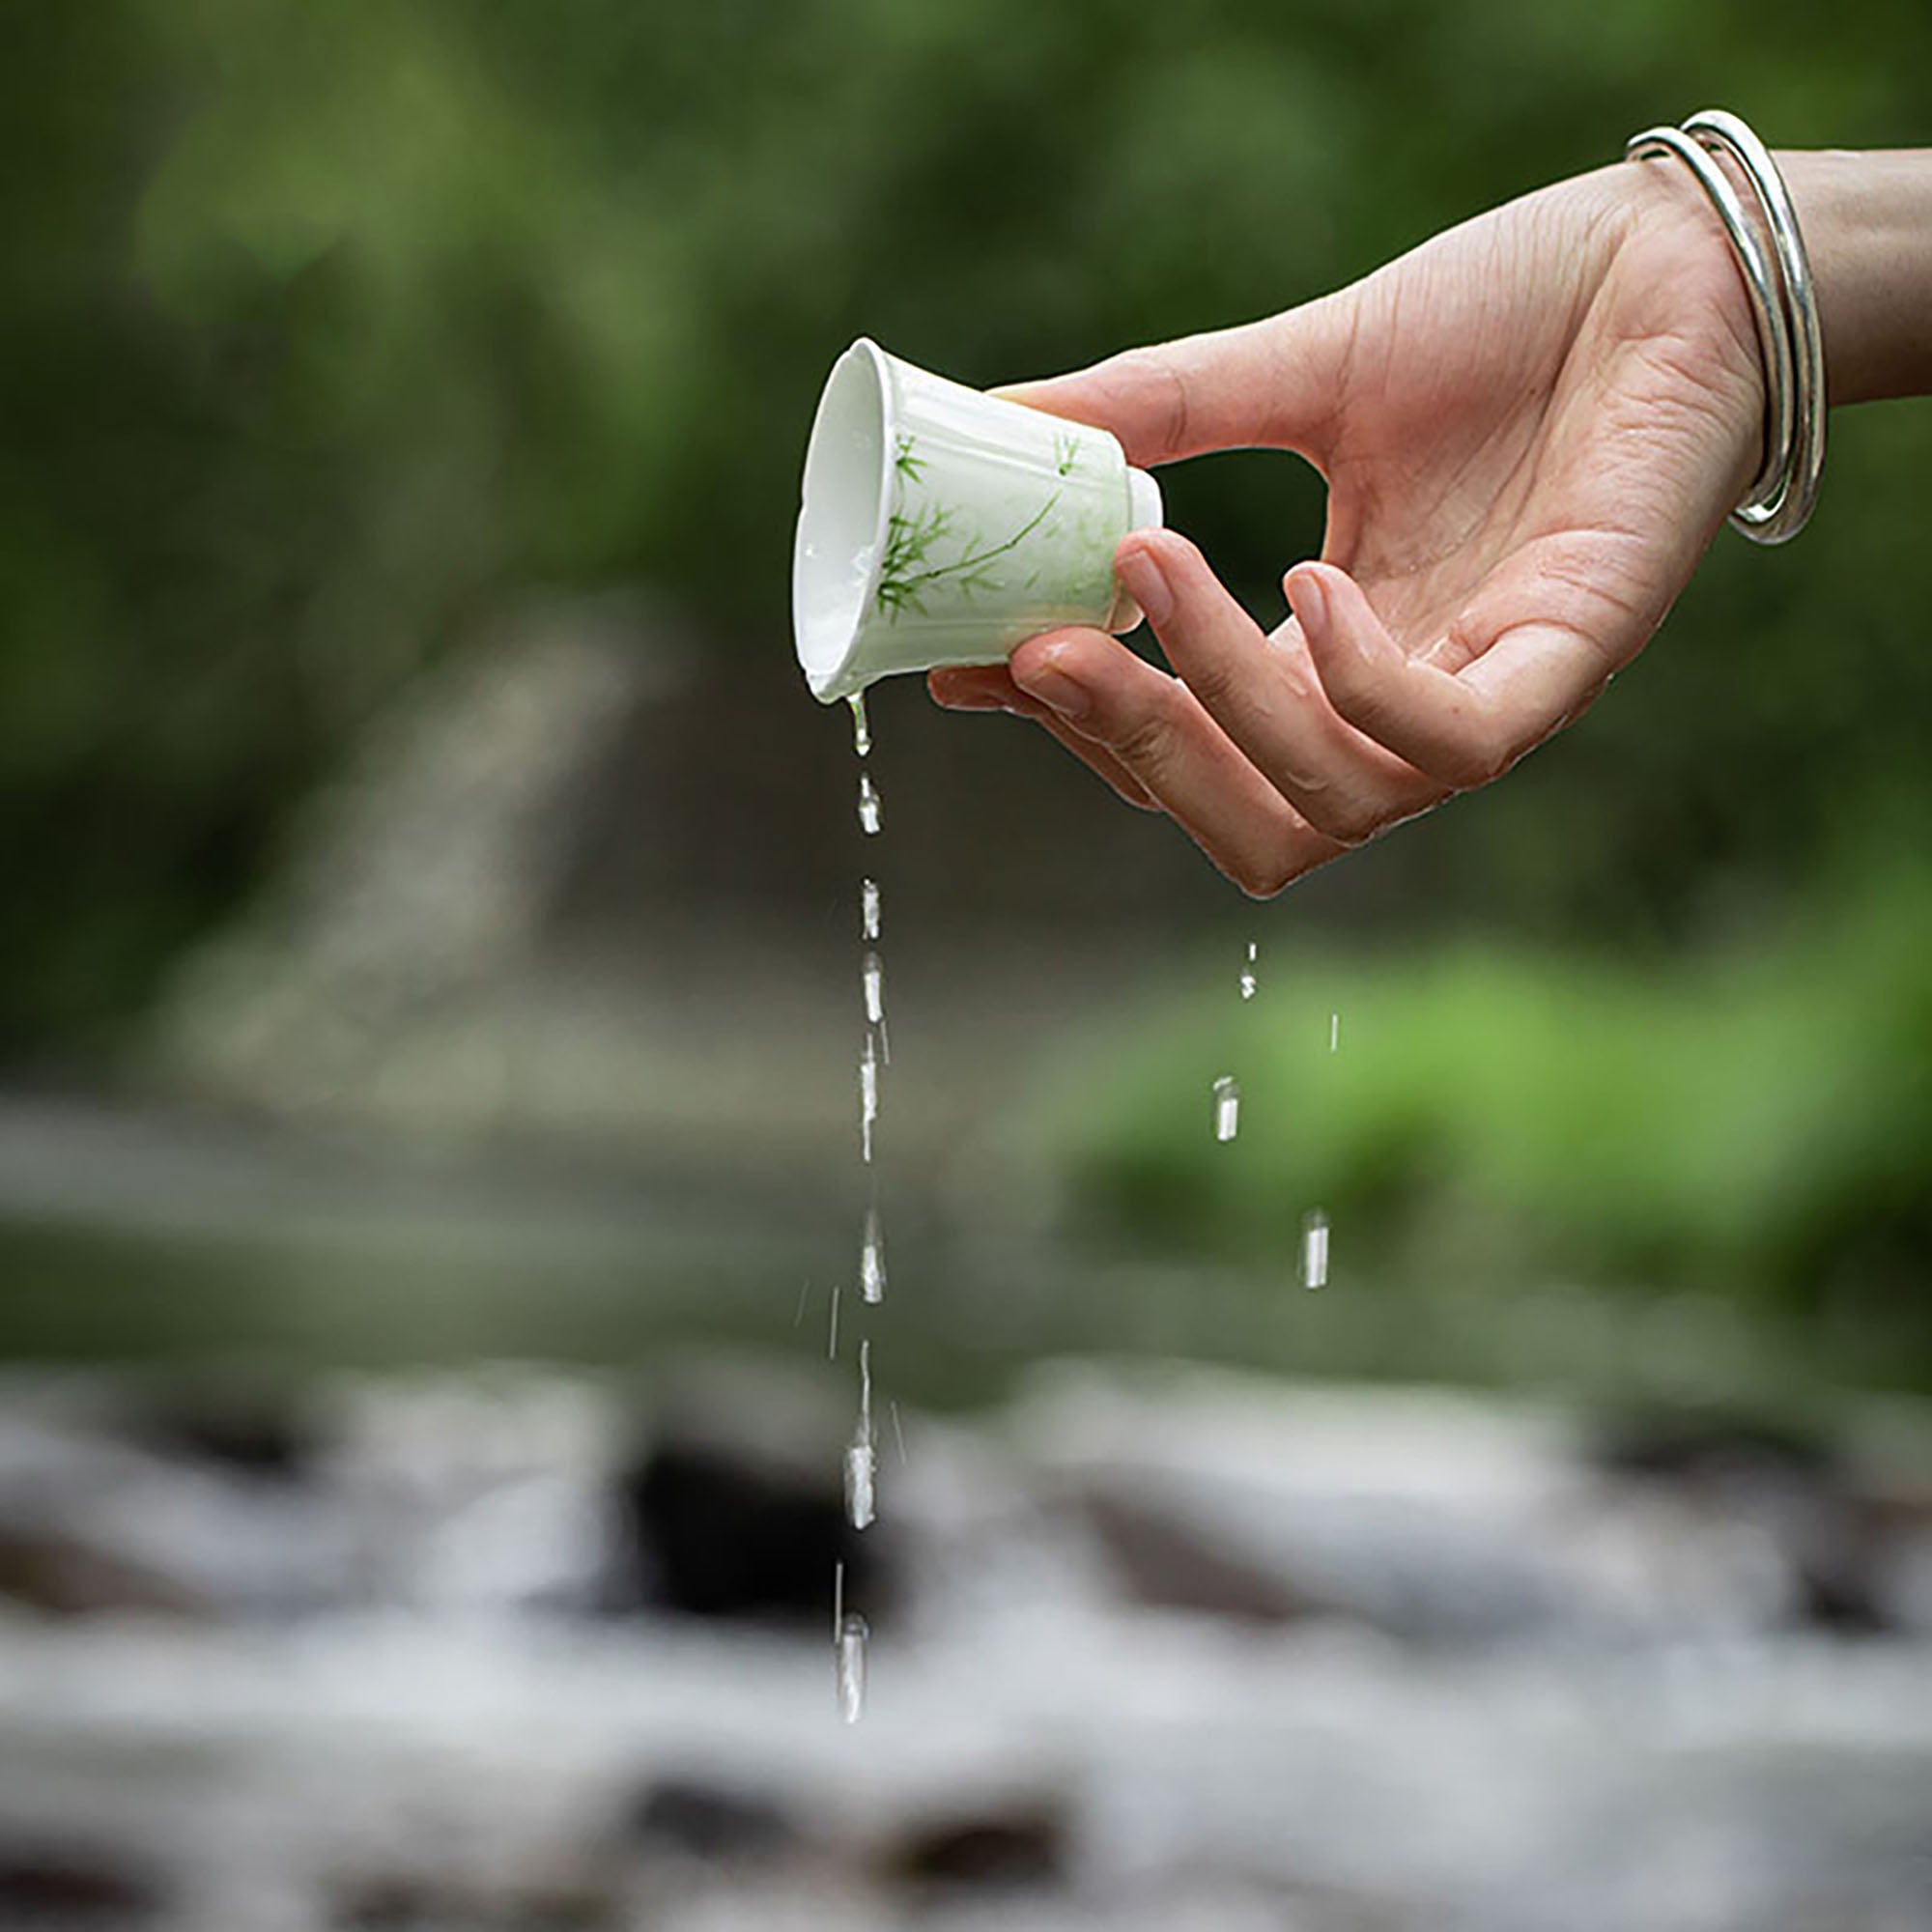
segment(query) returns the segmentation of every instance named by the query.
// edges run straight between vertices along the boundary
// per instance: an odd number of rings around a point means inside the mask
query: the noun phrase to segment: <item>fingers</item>
[[[1014,685],[1005,665],[939,669],[928,674],[928,688],[935,700],[945,708],[966,711],[999,711],[1033,720],[1100,777],[1125,803],[1145,811],[1160,811],[1160,805],[1106,748],[1083,736],[1046,705]]]
[[[1344,292],[1264,321],[1125,352],[1081,372],[1004,387],[996,393],[1037,409],[1108,429],[1120,440],[1130,462],[1143,468],[1222,448],[1248,446],[1293,447],[1320,462],[1327,440],[1325,431],[1339,404],[1351,335],[1351,298]]]
[[[1455,790],[1473,788],[1497,777],[1586,706],[1606,682],[1610,667],[1602,651],[1576,626],[1529,614],[1490,636],[1448,634],[1432,654],[1409,657],[1390,635],[1352,578],[1331,565],[1305,565],[1291,571],[1286,587],[1327,698],[1345,721],[1410,764]]]
[[[1310,826],[1221,729],[1183,683],[1135,656],[1118,640],[1096,630],[1065,630],[1031,639],[1016,649],[1009,668],[1015,685],[1045,704],[1083,737],[1106,749],[1148,793],[1180,823],[1221,869],[1250,895],[1265,897],[1346,848]]]
[[[1174,532],[1152,531],[1127,538],[1117,553],[1117,568],[1127,589],[1148,615],[1176,671],[1224,733],[1315,829],[1342,845],[1357,845],[1390,824],[1424,810],[1443,796],[1446,788],[1347,723],[1329,702],[1293,625],[1270,640],[1219,582],[1195,546]]]

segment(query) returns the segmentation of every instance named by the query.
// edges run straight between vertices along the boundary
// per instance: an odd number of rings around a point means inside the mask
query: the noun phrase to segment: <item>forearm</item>
[[[1813,270],[1823,334],[1829,397],[1833,405],[1932,392],[1932,149],[1861,153],[1831,151],[1785,152],[1776,156],[1793,200]]]

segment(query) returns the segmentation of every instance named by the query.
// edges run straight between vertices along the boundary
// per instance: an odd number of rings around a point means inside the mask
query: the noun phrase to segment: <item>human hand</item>
[[[1007,666],[933,672],[932,696],[949,708],[1013,711],[1037,720],[1133,804],[1169,812],[1238,886],[1259,896],[1451,794],[1489,781],[1582,711],[1648,640],[1758,467],[1764,385],[1750,308],[1725,235],[1689,173],[1673,165],[1623,163],[1547,188],[1450,230],[1349,289],[1265,321],[1116,356],[1089,370],[1003,391],[1017,401],[1111,430],[1141,468],[1236,445],[1293,449],[1315,464],[1330,487],[1322,556],[1287,572],[1290,617],[1267,635],[1228,594],[1192,543],[1171,531],[1140,531],[1122,542],[1115,564],[1175,668],[1172,677],[1099,630],[1065,629],[1026,641]]]

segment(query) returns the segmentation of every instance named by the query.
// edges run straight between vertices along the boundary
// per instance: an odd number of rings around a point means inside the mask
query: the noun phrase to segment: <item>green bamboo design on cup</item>
[[[1161,524],[1159,490],[1151,475],[1130,468],[1112,435],[988,396],[920,370],[861,338],[837,362],[822,395],[808,452],[793,574],[796,648],[810,689],[824,702],[854,695],[884,675],[942,666],[1000,663],[1027,637],[1072,622],[1124,632],[1141,618],[1112,576],[1113,549],[1129,530]]]

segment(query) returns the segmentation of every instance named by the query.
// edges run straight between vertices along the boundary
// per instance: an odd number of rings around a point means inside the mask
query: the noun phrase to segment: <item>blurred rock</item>
[[[709,1441],[667,1439],[652,1445],[640,1464],[620,1478],[618,1489],[640,1600],[698,1616],[771,1619],[830,1627],[835,1571],[842,1565],[848,1602],[866,1604],[868,1618],[879,1608],[875,1531],[863,1535],[847,1523],[831,1456],[824,1458],[824,1472],[790,1467]]]
[[[59,1616],[86,1616],[110,1613],[139,1613],[199,1618],[210,1613],[210,1605],[181,1579],[91,1545],[82,1537],[52,1528],[40,1530],[0,1526],[0,1596],[38,1612]]]
[[[708,1861],[739,1863],[772,1857],[795,1847],[801,1833],[786,1808],[774,1797],[714,1781],[672,1777],[655,1784],[639,1801],[630,1827],[631,1834],[649,1849],[672,1851]]]
[[[1067,1828],[1058,1813],[1042,1809],[1018,1809],[932,1822],[913,1830],[889,1855],[887,1872],[896,1883],[921,1890],[967,1891],[1026,1889],[1063,1885],[1068,1874]]]
[[[65,1423],[0,1431],[0,1532],[13,1553],[8,1565],[17,1591],[38,1587],[75,1613],[117,1608],[143,1608],[223,1617],[292,1613],[340,1602],[347,1566],[349,1524],[329,1498],[303,1486],[244,1471],[199,1454],[163,1453],[132,1445],[111,1428]]]
[[[1695,1507],[1730,1524],[1749,1524],[1775,1548],[1790,1577],[1789,1613],[1794,1622],[1850,1635],[1873,1634],[1889,1626],[1879,1573],[1886,1557],[1877,1514],[1858,1490],[1835,1448],[1815,1434],[1773,1418],[1701,1411],[1654,1410],[1618,1416],[1604,1427],[1594,1450],[1598,1463],[1614,1475],[1678,1492]]]
[[[1127,1596],[1136,1603],[1161,1608],[1201,1611],[1261,1624],[1285,1623],[1304,1616],[1339,1613],[1341,1605],[1294,1587],[1290,1580],[1244,1557],[1187,1522],[1132,1493],[1094,1485],[1077,1493],[1073,1503],[1095,1533]]]
[[[96,1848],[0,1844],[0,1923],[14,1932],[36,1932],[36,1928],[102,1927],[149,1923],[160,1914],[167,1901],[162,1888],[145,1867]]]
[[[1444,1392],[1274,1390],[1242,1377],[1179,1369],[1114,1378],[1076,1370],[1038,1375],[1018,1406],[1021,1446],[1051,1483],[1079,1494],[1094,1520],[1158,1600],[1178,1605],[1191,1589],[1203,1606],[1276,1618],[1324,1613],[1428,1643],[1493,1642],[1547,1626],[1563,1612],[1549,1533],[1577,1486],[1561,1430],[1548,1419]],[[1204,1566],[1194,1587],[1182,1577],[1190,1559]]]
[[[311,1473],[317,1445],[310,1418],[300,1413],[293,1398],[261,1392],[247,1394],[185,1388],[151,1397],[130,1406],[124,1425],[130,1438],[165,1458],[199,1461],[264,1481],[290,1482]]]
[[[505,1889],[482,1886],[463,1874],[398,1873],[369,1875],[345,1882],[336,1889],[332,1919],[345,1932],[602,1932],[630,1922],[623,1894],[614,1887],[588,1880]]]

